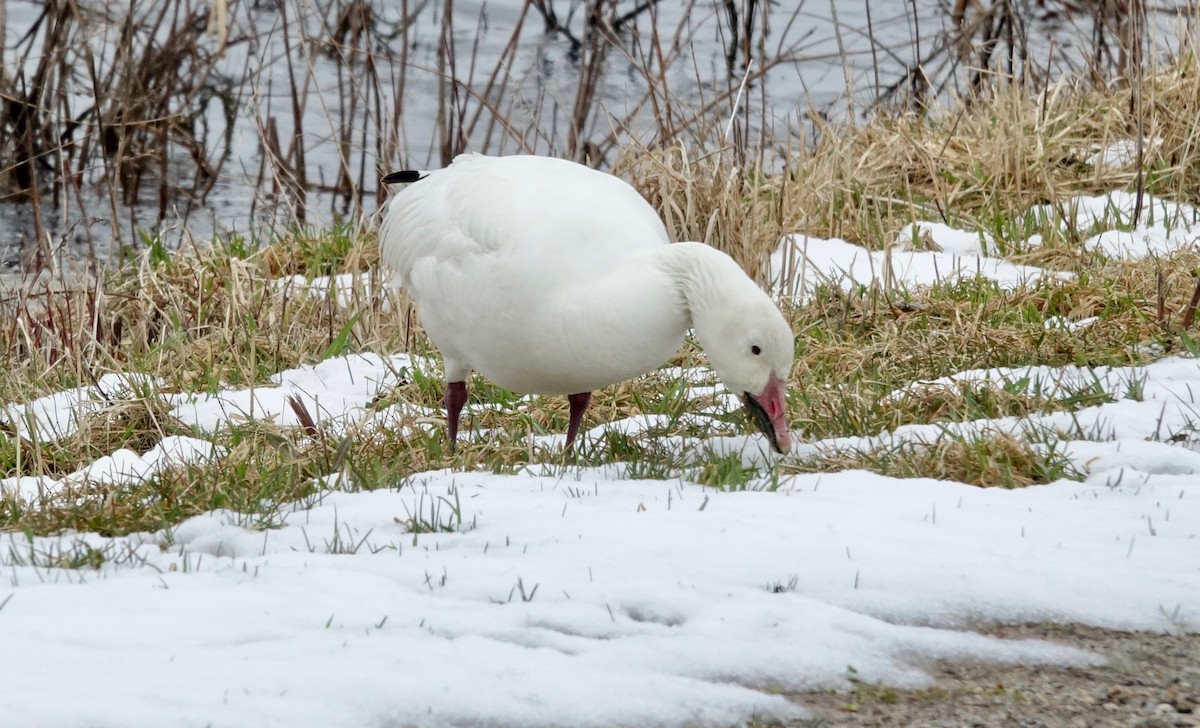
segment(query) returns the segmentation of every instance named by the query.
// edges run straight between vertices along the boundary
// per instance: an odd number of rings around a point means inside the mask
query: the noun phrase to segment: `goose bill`
[[[768,383],[761,394],[756,396],[746,392],[742,395],[743,402],[756,426],[767,436],[773,449],[780,454],[786,453],[791,448],[791,434],[786,419],[786,414],[783,384],[773,373]]]

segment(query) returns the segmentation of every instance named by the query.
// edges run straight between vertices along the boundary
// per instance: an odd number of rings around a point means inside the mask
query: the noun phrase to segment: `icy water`
[[[46,236],[60,257],[114,260],[119,246],[138,248],[143,232],[160,233],[169,244],[226,233],[257,233],[295,222],[300,210],[306,223],[323,225],[373,214],[379,203],[378,172],[404,166],[440,166],[447,147],[439,133],[439,108],[458,106],[460,130],[478,118],[458,146],[474,152],[566,154],[572,142],[568,128],[586,55],[567,36],[584,37],[579,2],[549,1],[568,33],[547,32],[544,20],[517,0],[453,2],[448,15],[445,1],[368,2],[374,36],[356,47],[344,13],[354,2],[244,3],[234,0],[201,42],[218,49],[219,26],[228,32],[214,78],[228,80],[232,91],[224,101],[209,100],[194,121],[200,146],[219,173],[205,194],[193,192],[197,165],[190,154],[172,146],[166,166],[154,163],[134,201],[112,200],[106,166],[96,162],[83,171],[81,188],[68,204],[41,203]],[[758,2],[748,76],[744,54],[728,64],[729,22],[724,0],[662,1],[655,17],[643,12],[620,32],[621,48],[608,54],[589,117],[575,147],[599,149],[600,164],[611,163],[616,143],[633,138],[652,144],[660,141],[663,113],[677,129],[695,112],[702,116],[692,129],[754,147],[763,140],[803,140],[810,115],[860,115],[904,79],[907,69],[934,56],[950,23],[947,0],[796,0],[773,3],[764,22]],[[1053,49],[1053,58],[1038,61],[1061,72],[1077,67],[1092,21],[1046,19],[1030,30],[1030,46]],[[10,194],[0,203],[0,268],[27,266],[35,229],[32,205]],[[17,47],[27,32],[45,33],[41,2],[7,2],[4,59],[6,73],[37,63],[39,44]],[[97,2],[85,28],[100,65],[111,58],[128,5]],[[646,68],[660,75],[671,94],[646,103]],[[515,47],[490,90],[487,82],[522,20]],[[453,43],[455,66],[439,69],[439,42]],[[1174,38],[1171,15],[1154,18],[1157,36]],[[74,113],[91,103],[85,90],[68,95]],[[736,124],[728,123],[732,101],[745,78]],[[453,73],[458,103],[443,100],[449,86],[439,81]],[[961,71],[930,63],[941,79],[954,79]],[[656,47],[677,55],[663,64],[654,55]],[[744,23],[746,0],[732,2]],[[657,27],[659,44],[649,42]]]

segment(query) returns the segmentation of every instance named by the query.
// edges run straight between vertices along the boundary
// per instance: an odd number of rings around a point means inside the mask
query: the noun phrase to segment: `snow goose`
[[[792,366],[794,341],[791,330],[775,304],[728,255],[700,242],[670,243],[664,225],[651,207],[627,182],[573,162],[537,156],[493,157],[462,154],[444,169],[426,172],[404,171],[386,175],[384,184],[414,183],[394,196],[384,214],[379,235],[382,256],[415,301],[423,327],[443,356],[446,381],[445,403],[451,446],[456,441],[461,410],[467,398],[466,378],[473,368],[500,386],[521,393],[568,396],[571,410],[566,445],[571,447],[593,390],[635,377],[659,367],[676,352],[691,327],[719,378],[739,396],[776,451],[787,452],[792,441],[785,410],[785,386]]]

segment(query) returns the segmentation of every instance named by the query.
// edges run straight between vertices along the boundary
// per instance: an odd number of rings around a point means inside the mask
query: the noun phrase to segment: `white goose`
[[[663,224],[649,204],[628,184],[615,177],[571,162],[538,156],[493,157],[462,154],[445,169],[427,172],[404,171],[386,175],[384,184],[416,182],[396,195],[388,205],[379,234],[382,255],[415,301],[426,332],[443,356],[447,385],[445,400],[451,445],[456,441],[460,414],[467,397],[466,378],[473,368],[500,386],[521,393],[568,396],[571,408],[566,447],[571,447],[593,390],[641,375],[660,366],[676,352],[691,326],[718,376],[731,391],[738,393],[775,450],[786,453],[792,443],[785,410],[785,386],[792,366],[794,341],[790,328],[776,306],[728,255],[699,242],[670,244]]]

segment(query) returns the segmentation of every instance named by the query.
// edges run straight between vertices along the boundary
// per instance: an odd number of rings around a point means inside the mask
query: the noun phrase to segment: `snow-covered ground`
[[[777,293],[805,301],[822,286],[850,287],[877,284],[886,288],[908,289],[980,276],[994,280],[1001,288],[1010,289],[1050,276],[1066,278],[1070,275],[1032,266],[1016,265],[997,256],[999,246],[990,233],[962,231],[937,222],[919,221],[900,231],[891,250],[873,251],[837,238],[827,239],[800,234],[785,237],[771,256],[769,276]],[[1111,258],[1138,259],[1200,244],[1200,210],[1192,206],[1145,195],[1139,210],[1135,193],[1117,191],[1098,196],[1071,197],[1055,205],[1040,205],[1029,212],[1041,219],[1058,219],[1062,226],[1085,232],[1097,227],[1102,229],[1084,241],[1085,250],[1097,250]],[[1016,250],[1041,246],[1040,235],[1025,241],[1009,241]]]
[[[900,390],[992,383],[1052,397],[1102,389],[1114,400],[1070,412],[902,429],[879,436],[798,443],[793,456],[995,430],[1056,440],[1086,479],[1006,491],[924,479],[899,480],[859,471],[779,477],[775,492],[765,445],[756,435],[671,441],[685,451],[739,452],[763,471],[745,492],[721,492],[685,481],[625,479],[622,467],[564,467],[551,455],[514,476],[449,470],[419,474],[389,490],[348,493],[336,473],[321,496],[286,509],[277,528],[260,530],[237,512],[209,512],[162,532],[111,538],[89,533],[38,539],[7,533],[0,540],[0,723],[25,726],[728,725],[750,718],[802,716],[805,708],[782,694],[811,688],[848,686],[850,678],[899,686],[927,685],[926,666],[938,659],[1074,664],[1102,661],[1104,657],[1048,643],[1004,641],[970,632],[972,625],[996,620],[1074,622],[1120,629],[1200,631],[1200,457],[1195,450],[1200,361],[1175,357],[1140,368],[1033,368],[978,370]],[[395,423],[366,404],[424,362],[405,356],[349,355],[277,374],[274,386],[209,395],[168,394],[174,415],[207,433],[236,417],[269,417],[294,425],[289,394],[336,427]],[[860,283],[887,269],[893,281],[914,286],[954,269],[997,277],[1046,273],[1005,267],[987,236],[919,225],[939,248],[858,267],[875,254],[831,244],[789,286],[798,293],[849,270]],[[32,500],[85,477],[121,486],[172,464],[225,456],[203,438],[173,438],[147,453],[117,452],[60,481],[11,478],[0,482],[10,497]],[[5,405],[0,417],[27,435],[62,436],[97,397],[120,398],[154,382],[116,378],[32,402]],[[54,566],[91,548],[107,557],[98,571]],[[721,409],[737,403],[710,394],[700,371],[686,370],[697,394]],[[611,427],[637,436],[648,425],[644,418],[605,424],[583,437]],[[1142,224],[1154,241],[1188,224]],[[412,533],[414,521],[446,532]]]

